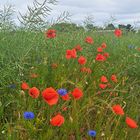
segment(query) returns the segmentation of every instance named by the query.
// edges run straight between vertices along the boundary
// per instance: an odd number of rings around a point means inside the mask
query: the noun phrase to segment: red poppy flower
[[[66,50],[66,59],[70,59],[71,57],[71,50]]]
[[[120,29],[116,29],[114,32],[115,36],[117,37],[121,37],[122,35],[122,31]]]
[[[80,99],[83,95],[83,93],[79,88],[75,88],[72,93],[71,93],[76,100]]]
[[[76,45],[74,49],[77,51],[82,51],[82,49],[80,45],[77,45],[77,47]]]
[[[97,50],[97,52],[103,52],[103,49],[100,47],[98,47]]]
[[[67,94],[63,96],[61,96],[63,100],[68,101],[66,100],[70,100],[70,96]]]
[[[50,65],[52,66],[51,67],[54,69],[55,69],[59,66],[55,63],[54,63]]]
[[[137,48],[138,51],[140,51],[140,48]]]
[[[37,78],[38,76],[38,75],[34,73],[29,76],[32,78]]]
[[[64,122],[65,121],[63,116],[59,114],[57,115],[50,120],[51,125],[55,126],[59,126],[58,127],[62,125]]]
[[[75,49],[71,49],[73,50],[66,50],[66,59],[75,58],[77,57],[77,54]]]
[[[108,86],[105,84],[99,84],[99,87],[102,89],[104,89]]]
[[[88,69],[87,67],[86,72],[90,74],[91,72],[92,74],[92,71],[89,67]]]
[[[93,44],[94,42],[92,38],[93,37],[88,37],[90,36],[86,37],[85,42],[89,44]]]
[[[113,107],[112,105],[112,109],[114,112],[115,113],[118,115],[124,115],[124,112],[120,105],[114,105]]]
[[[80,69],[81,72],[90,73],[88,74],[92,73],[92,70],[89,68],[84,67]]]
[[[128,117],[126,117],[126,121],[125,119],[127,125],[131,128],[137,128],[138,126],[136,122],[132,119]]]
[[[50,105],[52,105],[57,104],[59,97],[58,93],[51,87],[50,88],[46,88],[42,93],[42,96],[45,101],[46,102]]]
[[[109,82],[107,85],[110,89],[112,86]]]
[[[101,48],[105,49],[107,47],[106,43],[102,43]]]
[[[76,50],[74,49],[72,49],[71,52],[71,58],[76,58],[77,56]]]
[[[96,59],[96,61],[105,61],[107,59],[101,54],[97,54]]]
[[[64,107],[63,106],[62,111],[67,111],[68,109],[68,107]]]
[[[101,91],[99,91],[96,93],[100,95],[101,93]]]
[[[29,95],[33,98],[38,98],[40,93],[40,91],[35,87],[33,87],[29,89]]]
[[[83,67],[79,70],[82,72],[86,72],[87,68],[85,67]]]
[[[116,75],[113,75],[112,74],[111,79],[113,82],[117,82],[118,81]]]
[[[107,58],[109,57],[109,53],[104,53],[103,56]]]
[[[49,38],[55,38],[56,36],[56,30],[51,29],[46,32],[46,37]]]
[[[24,81],[21,85],[21,89],[24,90],[28,90],[29,88],[28,84],[25,82]]]
[[[80,56],[78,60],[78,63],[82,65],[84,65],[86,62],[87,61],[85,57],[81,56]]]
[[[102,76],[100,80],[102,81],[100,82],[107,83],[108,82],[107,78],[104,76]]]

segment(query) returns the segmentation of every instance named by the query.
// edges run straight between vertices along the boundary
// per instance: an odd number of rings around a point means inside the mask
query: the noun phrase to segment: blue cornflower
[[[58,94],[60,94],[62,96],[66,95],[68,93],[66,89],[61,89],[57,90]]]
[[[34,119],[35,116],[33,112],[24,112],[24,115],[23,115],[25,119],[28,119],[26,120],[30,119]]]
[[[94,130],[89,130],[88,133],[89,136],[95,137],[96,135],[96,131]]]
[[[17,87],[16,86],[15,84],[12,84],[8,85],[8,89],[9,88],[13,89]]]
[[[128,48],[131,49],[135,48],[135,46],[133,45],[128,45]]]

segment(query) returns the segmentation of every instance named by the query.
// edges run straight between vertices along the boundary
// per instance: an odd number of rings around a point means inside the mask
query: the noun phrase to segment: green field
[[[129,32],[124,32],[122,37],[118,38],[112,33],[82,32],[84,31],[61,33],[63,32],[57,32],[56,38],[52,39],[46,38],[43,32],[31,32],[18,31],[14,32],[6,32],[0,33],[0,140],[88,140],[92,139],[101,140],[140,140],[140,71],[140,34],[137,34]],[[64,102],[60,96],[57,105],[49,106],[43,99],[41,95],[43,89],[52,87],[56,90],[64,88],[71,92],[77,87],[83,91],[83,97],[76,101],[71,95],[71,99]],[[40,95],[36,100],[29,96],[28,91],[24,91],[20,88],[23,81],[27,82],[30,87],[37,87],[40,91]],[[109,58],[103,62],[99,62],[95,60],[97,53],[98,55],[97,49],[104,41],[107,45],[105,52],[109,52]],[[82,51],[77,52],[77,58],[68,60],[65,57],[67,49],[71,49],[80,44],[83,49]],[[65,122],[60,127],[52,126],[50,123],[50,119],[59,113],[64,116]],[[100,78],[102,75],[106,76],[111,86],[103,90],[99,88]],[[118,104],[124,109],[125,114],[122,116],[118,115],[113,112],[111,106]],[[127,116],[131,118],[137,122],[138,128],[135,129],[129,128],[125,121]],[[30,111],[34,112],[35,118],[31,120],[24,119],[23,114],[26,111]],[[87,60],[86,64],[82,66],[77,61],[80,56],[84,56]],[[88,44],[84,41],[86,36],[91,36],[94,40],[94,44]],[[88,73],[80,72],[81,67],[86,67],[91,69],[92,73]],[[90,137],[87,132],[90,130],[95,130],[97,134],[95,138]],[[112,74],[116,75],[118,81],[115,83],[110,80]],[[30,76],[34,73],[38,75],[35,79]],[[56,65],[56,67],[52,67],[52,63]],[[68,110],[64,110],[65,106]]]

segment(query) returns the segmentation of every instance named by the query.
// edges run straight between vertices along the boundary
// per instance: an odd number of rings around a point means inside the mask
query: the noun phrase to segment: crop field
[[[140,63],[140,33],[126,32],[125,31],[119,32],[88,32],[80,31],[59,32],[56,30],[49,30],[42,32],[17,31],[9,32],[1,32],[0,35],[0,140],[140,140]]]

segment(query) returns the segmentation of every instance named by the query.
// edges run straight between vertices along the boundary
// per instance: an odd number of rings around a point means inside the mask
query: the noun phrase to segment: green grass
[[[88,130],[92,129],[97,131],[96,140],[140,140],[140,128],[134,129],[129,128],[125,122],[126,115],[130,117],[140,124],[140,51],[137,50],[140,46],[139,34],[129,33],[125,33],[121,38],[117,38],[111,33],[96,33],[92,32],[90,33],[80,32],[57,33],[57,37],[54,39],[46,39],[44,33],[24,32],[18,32],[5,33],[0,33],[0,111],[0,139],[5,140],[75,140],[88,140],[93,139],[87,135]],[[56,89],[65,88],[69,91],[71,91],[76,87],[82,89],[84,96],[80,100],[76,101],[72,99],[66,102],[60,98],[58,104],[52,107],[44,102],[41,96],[37,99],[32,99],[28,94],[28,92],[23,92],[20,87],[22,81],[26,81],[31,87],[35,86],[42,91],[47,87],[52,87]],[[76,60],[78,59],[66,60],[65,53],[67,49],[72,49],[76,44],[80,44],[84,51],[78,53],[78,57],[82,55],[86,57],[87,59],[86,67],[90,67],[92,70],[92,74],[85,74],[80,72],[80,66]],[[100,82],[100,78],[103,74],[109,79],[112,74],[116,74],[118,79],[117,83],[111,82],[112,87],[104,90],[101,90],[98,86]],[[104,50],[111,56],[104,62],[96,62],[95,59],[97,53],[96,49],[105,41],[108,47]],[[50,125],[49,120],[60,111],[65,118],[65,123],[60,127],[54,127]],[[115,104],[120,104],[124,109],[125,115],[120,117],[112,112],[111,106]],[[23,116],[24,111],[31,111],[35,113],[35,119],[29,121],[24,119]],[[93,45],[86,44],[84,40],[86,36],[91,36],[95,39]],[[30,73],[37,73],[39,76],[35,79],[30,78]],[[17,88],[11,89],[7,87],[11,84],[15,84]],[[55,63],[59,66],[55,69],[52,69],[51,64]],[[127,47],[131,44],[137,47],[134,49],[130,49]],[[68,111],[61,111],[64,106],[68,107]],[[118,96],[111,96],[109,92],[115,93]],[[99,96],[98,91],[102,92]]]

